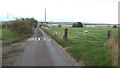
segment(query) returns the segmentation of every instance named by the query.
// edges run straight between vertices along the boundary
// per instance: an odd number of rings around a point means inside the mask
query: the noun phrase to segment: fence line
[[[47,30],[53,34],[58,36],[60,38],[66,39],[62,37],[65,37],[72,41],[72,42],[79,43],[85,43],[85,45],[87,41],[87,44],[94,45],[104,46],[104,45],[108,39],[109,39],[111,35],[111,31],[103,30],[88,30],[88,34],[84,34],[84,30],[86,29],[60,29],[48,27],[47,29],[46,27]],[[67,30],[67,34],[69,35],[65,36],[66,32],[65,34],[66,31],[64,30]]]
[[[96,44],[101,46],[105,46],[104,45],[108,39],[108,34],[107,36],[108,32],[107,30],[92,30],[88,29],[88,34],[87,35],[83,34],[85,32],[83,31],[87,29],[81,29],[83,28],[79,29],[68,29],[68,33],[72,33],[68,35],[72,37],[69,38],[74,42],[79,43],[86,43],[87,40],[87,44],[97,45]],[[100,33],[101,31],[101,35]],[[85,38],[86,36],[86,40]],[[109,35],[110,35],[110,34],[109,33]]]

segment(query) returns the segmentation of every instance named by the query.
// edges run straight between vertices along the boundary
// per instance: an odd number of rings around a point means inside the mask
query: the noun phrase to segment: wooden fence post
[[[66,42],[68,40],[67,31],[69,30],[66,28],[65,27],[64,32],[63,38]]]
[[[110,39],[111,35],[111,30],[108,30],[108,39]]]

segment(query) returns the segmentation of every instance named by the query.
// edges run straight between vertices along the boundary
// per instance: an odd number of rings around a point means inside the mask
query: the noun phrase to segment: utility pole
[[[45,24],[46,22],[46,7],[45,9]]]
[[[45,22],[44,22],[47,27],[46,16],[46,7],[44,11],[45,15]]]

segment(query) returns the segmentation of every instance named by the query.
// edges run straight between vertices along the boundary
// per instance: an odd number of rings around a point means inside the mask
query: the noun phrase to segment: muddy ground
[[[23,51],[24,48],[27,44],[27,40],[24,40],[13,44],[11,44],[7,46],[2,47],[2,66],[12,66],[13,64],[19,56]]]

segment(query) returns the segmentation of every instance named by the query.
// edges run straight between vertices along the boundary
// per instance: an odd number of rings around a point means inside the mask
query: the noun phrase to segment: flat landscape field
[[[64,41],[63,38],[64,31],[65,27],[49,27],[45,28],[41,28],[47,33],[62,46],[65,48],[67,48],[67,52],[68,52],[75,58],[77,62],[85,62],[83,63],[87,66],[110,66],[112,61],[111,58],[111,53],[109,51],[109,47],[107,46],[108,38],[108,31],[111,30],[111,38],[118,38],[118,29],[116,28],[104,28],[88,27],[84,27],[78,28],[80,27],[74,28],[67,28],[68,30],[68,41]],[[89,33],[85,34],[83,33],[87,31],[87,32]]]

